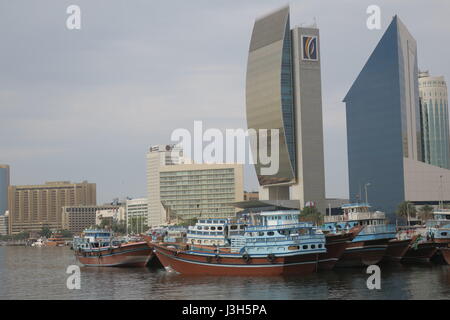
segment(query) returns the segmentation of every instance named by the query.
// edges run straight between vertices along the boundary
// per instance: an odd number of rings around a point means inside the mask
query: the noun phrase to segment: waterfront
[[[450,266],[437,265],[429,266],[397,265],[381,266],[381,290],[367,290],[366,281],[369,275],[365,273],[365,269],[343,269],[318,273],[304,277],[194,277],[168,273],[161,269],[153,268],[95,268],[81,267],[81,290],[69,290],[66,286],[67,277],[66,270],[67,266],[77,264],[72,251],[67,247],[42,248],[22,247],[0,247],[0,299],[220,299],[260,299],[264,300],[291,299],[450,299]]]

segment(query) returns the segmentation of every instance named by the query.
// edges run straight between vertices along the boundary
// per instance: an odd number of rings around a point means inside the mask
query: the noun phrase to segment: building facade
[[[243,166],[240,164],[184,164],[180,165],[166,166],[160,168],[160,200],[165,210],[165,217],[166,221],[173,221],[174,219],[185,220],[202,217],[230,217],[235,215],[236,209],[231,203],[243,200]]]
[[[255,191],[251,192],[245,191],[244,192],[243,200],[246,201],[259,200],[259,193],[257,192],[253,192]]]
[[[139,234],[145,232],[148,228],[149,224],[148,223],[148,198],[138,198],[136,199],[126,200],[126,221],[128,233],[132,233]]]
[[[44,226],[54,229],[62,229],[62,208],[65,206],[88,205],[96,205],[96,184],[85,181],[80,183],[72,183],[68,181],[60,182],[48,182],[43,185],[35,185],[9,186],[9,198],[10,216],[9,220],[11,233],[16,234],[25,231],[40,232]]]
[[[260,186],[259,197],[264,200],[279,200],[288,199],[299,200],[302,207],[309,201],[317,203],[319,209],[324,212],[325,186],[322,113],[321,89],[320,40],[319,31],[315,26],[290,28],[289,6],[287,6],[256,20],[251,39],[247,66],[246,87],[246,111],[248,128],[258,131],[262,129],[277,129],[279,133],[278,139],[270,143],[279,143],[279,171],[274,175],[265,175],[262,169],[266,166],[258,160],[255,167]],[[258,150],[264,148],[265,141],[256,141]]]
[[[395,212],[400,202],[407,200],[417,202],[446,200],[450,200],[450,190],[443,191],[441,185],[450,184],[450,171],[423,162],[418,77],[417,45],[415,40],[397,16],[395,16],[389,26],[351,87],[344,100],[346,104],[349,186],[350,201],[364,200],[367,189],[368,199],[375,209],[386,211],[388,214]]]
[[[112,205],[77,205],[75,206],[64,206],[62,209],[62,229],[71,231],[73,233],[79,234],[85,229],[94,227],[101,224],[103,218],[107,219],[112,218],[120,219],[121,213],[121,207]],[[124,212],[122,215],[124,216]]]
[[[148,203],[148,224],[154,226],[165,224],[166,218],[166,212],[160,201],[160,188],[159,184],[160,178],[159,171],[161,167],[179,164],[183,162],[182,150],[181,147],[174,145],[155,145],[150,148],[146,155],[147,163],[147,181]]]
[[[10,169],[9,165],[1,165],[0,163],[0,216],[5,214],[5,213],[8,209],[8,190],[10,183]]]
[[[4,215],[0,215],[0,235],[9,235],[9,212],[7,211]]]
[[[422,133],[422,152],[424,162],[441,168],[450,169],[450,151],[448,102],[448,95],[446,83],[443,76],[430,76],[427,71],[419,73],[420,114]]]

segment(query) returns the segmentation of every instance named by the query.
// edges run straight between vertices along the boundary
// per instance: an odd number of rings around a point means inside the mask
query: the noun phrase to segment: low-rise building
[[[127,229],[128,233],[140,233],[145,232],[148,228],[148,198],[139,198],[137,199],[131,199],[126,201],[126,211]]]
[[[106,215],[106,212],[119,212],[120,206],[111,205],[91,206],[80,205],[78,206],[66,206],[62,208],[62,229],[70,231],[74,233],[81,233],[84,229],[98,225],[102,222],[100,217],[98,221],[98,216],[102,215]]]

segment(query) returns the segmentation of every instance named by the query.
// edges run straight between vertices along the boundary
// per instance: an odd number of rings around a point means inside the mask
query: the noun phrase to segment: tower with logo
[[[257,161],[255,167],[260,185],[260,200],[300,200],[300,206],[304,207],[306,202],[314,203],[323,213],[325,209],[325,188],[321,85],[320,42],[319,29],[315,26],[290,28],[289,6],[286,6],[256,20],[251,39],[247,69],[246,90],[246,107],[248,128],[257,129],[278,129],[280,133],[278,138],[279,146],[279,169],[276,174],[269,176],[263,175],[261,169],[265,165]]]

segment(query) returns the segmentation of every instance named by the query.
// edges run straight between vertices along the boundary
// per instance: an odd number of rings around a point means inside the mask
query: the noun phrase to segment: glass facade
[[[257,130],[262,129],[279,129],[278,143],[279,147],[279,171],[273,175],[265,175],[261,173],[262,164],[258,162],[255,166],[260,185],[268,185],[294,182],[296,177],[296,166],[294,106],[292,70],[292,42],[289,21],[289,7],[285,7],[256,21],[253,31],[250,46],[247,69],[246,90],[246,107],[248,128]],[[265,148],[261,141],[257,141],[259,150]],[[254,155],[255,161],[260,158]]]
[[[202,217],[230,217],[235,215],[236,209],[230,204],[236,201],[236,189],[235,172],[233,168],[226,168],[222,169],[186,170],[172,171],[160,171],[160,195],[161,201],[164,205],[169,207],[177,216],[183,219],[188,219]]]
[[[423,158],[424,162],[443,168],[450,169],[449,142],[450,144],[449,133],[448,96],[446,84],[443,77],[431,77],[426,73],[421,73],[419,80],[419,86],[421,105],[421,120],[422,130]]]
[[[398,18],[394,17],[391,23],[355,81],[344,99],[346,104],[348,159],[349,173],[349,193],[351,201],[365,200],[365,186],[368,182],[368,199],[375,209],[384,211],[389,214],[395,212],[398,204],[404,200],[405,194],[403,158],[417,159],[421,157],[422,149],[420,135],[420,113],[417,80],[417,57],[415,47],[415,41]]]
[[[0,215],[4,215],[5,212],[8,208],[8,189],[10,181],[10,179],[9,166],[5,165],[0,165]]]

